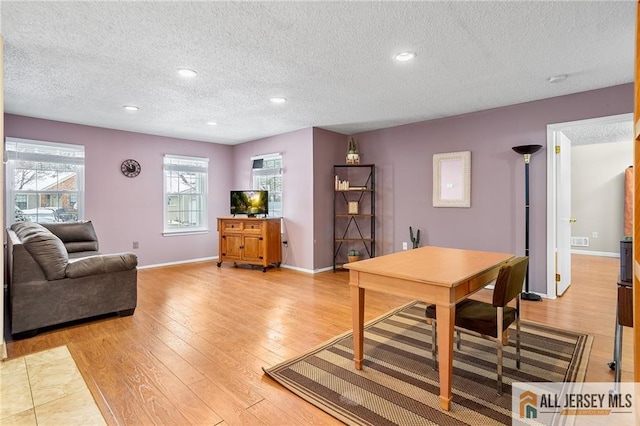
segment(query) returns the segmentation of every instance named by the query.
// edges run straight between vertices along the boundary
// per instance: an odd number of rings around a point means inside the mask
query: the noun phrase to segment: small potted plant
[[[349,263],[359,261],[360,259],[360,254],[358,250],[350,250],[347,255],[348,261]]]
[[[346,160],[347,164],[359,164],[360,160],[357,145],[356,139],[352,136],[351,135],[348,139],[348,147],[347,151]]]

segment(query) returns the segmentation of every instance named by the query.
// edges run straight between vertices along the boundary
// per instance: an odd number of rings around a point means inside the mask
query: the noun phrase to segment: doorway
[[[627,141],[632,145],[633,137],[633,113],[570,122],[551,124],[547,126],[547,297],[554,298],[563,294],[571,284],[571,250],[572,224],[576,222],[571,210],[572,176],[571,168],[572,146]],[[628,159],[628,165],[633,165],[633,154]],[[592,235],[599,236],[595,230]]]

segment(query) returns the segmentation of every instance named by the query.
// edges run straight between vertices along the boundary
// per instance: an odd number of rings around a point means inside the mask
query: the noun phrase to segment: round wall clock
[[[121,166],[121,170],[124,175],[131,178],[138,176],[141,170],[140,164],[135,160],[131,159],[127,159],[122,162]]]

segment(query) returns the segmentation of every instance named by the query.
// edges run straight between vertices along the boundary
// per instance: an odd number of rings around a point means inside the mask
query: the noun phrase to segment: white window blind
[[[14,138],[7,138],[5,144],[7,165],[6,170],[7,224],[24,221],[41,222],[71,222],[84,219],[84,146]]]
[[[283,158],[280,153],[270,154],[252,157],[252,190],[267,190],[269,194],[269,202],[268,206],[269,212],[268,216],[273,217],[282,217],[283,175]]]
[[[164,221],[164,234],[171,234],[204,231],[208,231],[207,214],[207,206],[208,158],[180,156],[174,155],[164,155],[164,186],[165,198]]]

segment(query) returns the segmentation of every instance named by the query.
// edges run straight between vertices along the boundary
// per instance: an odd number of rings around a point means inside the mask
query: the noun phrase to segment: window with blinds
[[[6,221],[8,225],[18,222],[73,222],[84,218],[84,146],[13,138],[7,138],[5,144],[6,154],[6,186],[7,214]]]
[[[252,157],[252,190],[267,190],[269,195],[269,212],[268,216],[273,217],[282,217],[282,195],[283,169],[282,165],[283,161],[281,153]]]
[[[208,158],[180,156],[174,155],[164,155],[164,189],[165,197],[164,226],[164,233],[169,234],[204,231],[208,231],[207,214],[207,206]]]

